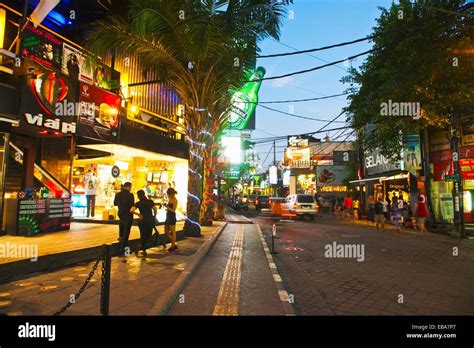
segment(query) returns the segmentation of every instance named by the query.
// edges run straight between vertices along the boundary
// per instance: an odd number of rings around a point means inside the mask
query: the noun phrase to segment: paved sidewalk
[[[100,246],[106,244],[117,242],[118,234],[118,225],[95,224],[89,223],[79,223],[75,222],[71,224],[71,231],[58,232],[27,237],[19,236],[11,236],[9,235],[0,237],[0,244],[19,244],[38,245],[38,257]],[[0,254],[0,264],[18,261],[24,259],[28,259],[28,257],[3,257]],[[137,226],[133,226],[130,235],[130,240],[139,239],[139,230]],[[184,223],[181,221],[177,223],[177,231],[182,230]],[[163,226],[158,226],[160,233],[163,233]]]
[[[125,259],[113,258],[111,271],[112,275],[111,284],[110,315],[140,315],[147,314],[166,289],[172,285],[188,264],[192,261],[200,247],[213,236],[223,223],[215,221],[212,227],[202,227],[202,237],[188,238],[178,243],[179,249],[171,254],[164,251],[162,246],[150,249],[147,257],[138,257],[134,254]],[[92,268],[94,261],[48,273],[44,272],[28,278],[0,285],[0,312],[9,315],[52,315],[69,301],[70,297],[77,292],[84,282]],[[100,266],[87,288],[77,301],[64,315],[99,315],[100,273]],[[105,233],[106,226],[102,226],[96,232]]]

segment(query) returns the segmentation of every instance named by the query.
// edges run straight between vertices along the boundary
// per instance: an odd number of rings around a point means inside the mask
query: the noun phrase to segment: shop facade
[[[168,187],[174,187],[178,192],[179,208],[184,214],[187,199],[188,161],[189,151],[184,139],[183,122],[178,110],[179,98],[167,87],[159,87],[159,102],[176,116],[171,118],[147,110],[124,99],[118,89],[121,84],[120,72],[100,62],[86,64],[87,58],[81,47],[41,25],[37,27],[28,24],[25,28],[22,43],[22,65],[13,71],[13,76],[1,81],[12,80],[11,89],[0,88],[0,99],[12,101],[13,107],[7,112],[0,108],[0,193],[2,197],[2,233],[28,235],[69,229],[72,219],[87,219],[87,201],[86,192],[91,193],[88,179],[93,175],[95,209],[94,220],[111,220],[117,218],[117,212],[112,199],[125,181],[132,181],[133,193],[143,188],[158,205],[163,203],[164,193]],[[10,122],[3,122],[8,115]],[[11,123],[16,123],[17,127],[11,127]],[[17,100],[11,93],[17,93]]]

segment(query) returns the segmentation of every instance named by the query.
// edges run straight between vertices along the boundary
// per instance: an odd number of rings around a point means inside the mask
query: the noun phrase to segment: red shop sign
[[[433,171],[434,169],[433,177],[434,181],[445,181],[445,176],[454,174],[453,162],[449,161],[441,161],[443,162],[439,162],[433,163]]]
[[[474,146],[467,146],[465,147],[461,147],[459,148],[459,152],[460,158],[466,159],[469,158],[474,157]]]
[[[462,159],[464,160],[460,160],[461,174],[462,179],[474,179],[474,160],[472,159]]]

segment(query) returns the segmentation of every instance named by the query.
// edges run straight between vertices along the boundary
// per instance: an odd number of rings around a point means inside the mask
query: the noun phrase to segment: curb
[[[146,315],[161,316],[166,315],[179,294],[184,288],[189,281],[194,272],[198,269],[202,262],[218,239],[228,223],[224,222],[216,231],[212,237],[201,246],[183,272],[178,277],[171,286],[166,289]]]
[[[296,314],[294,308],[292,304],[289,300],[289,295],[282,282],[282,279],[278,271],[276,264],[275,264],[267,243],[263,235],[260,225],[256,223],[260,237],[267,260],[271,271],[280,300],[284,311],[286,316],[295,316]]]

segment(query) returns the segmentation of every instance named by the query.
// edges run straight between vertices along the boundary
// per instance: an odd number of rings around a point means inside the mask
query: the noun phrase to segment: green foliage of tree
[[[350,84],[350,105],[347,110],[351,113],[351,121],[354,128],[358,129],[363,149],[381,148],[383,154],[389,157],[398,157],[401,149],[401,134],[415,133],[426,127],[446,127],[450,121],[452,107],[474,100],[474,21],[472,16],[462,15],[463,11],[467,14],[466,1],[458,0],[420,0],[416,1],[400,0],[399,4],[393,4],[389,9],[381,9],[382,13],[373,30],[374,49],[360,69],[352,69],[349,76],[343,78],[343,82]],[[381,104],[390,100],[397,102],[410,102],[419,103],[422,110],[419,120],[408,117],[381,116]],[[373,131],[363,133],[363,127],[369,123],[375,124]]]
[[[185,119],[187,135],[190,140],[190,149],[193,154],[189,159],[190,172],[188,190],[192,195],[203,198],[203,202],[209,202],[208,198],[204,197],[208,186],[205,182],[214,174],[216,142],[226,124],[231,96],[229,91],[238,88],[245,78],[244,68],[253,64],[258,48],[258,43],[265,38],[272,37],[278,40],[283,20],[291,0],[275,1],[271,0],[133,0],[125,16],[114,15],[96,23],[87,40],[89,49],[100,55],[115,53],[119,58],[132,54],[137,55],[143,67],[157,71],[161,79],[169,81],[174,85],[185,106]],[[208,206],[201,206],[201,202],[190,198],[188,202],[187,213],[190,220],[203,222],[212,211]],[[195,230],[196,224],[187,222],[186,229]],[[202,178],[192,172],[202,173]]]

